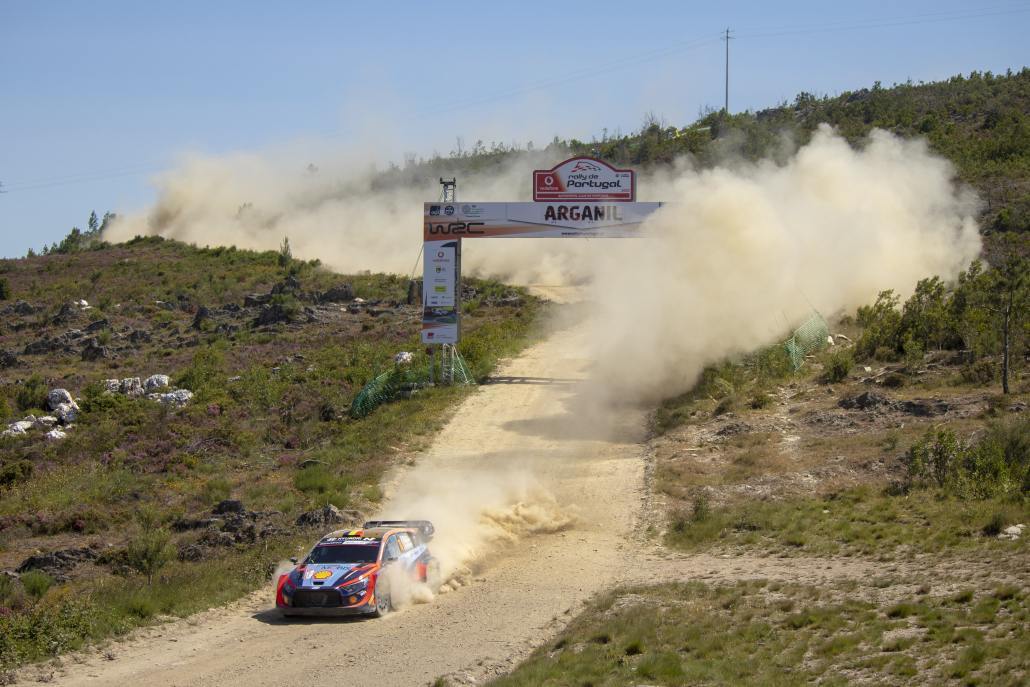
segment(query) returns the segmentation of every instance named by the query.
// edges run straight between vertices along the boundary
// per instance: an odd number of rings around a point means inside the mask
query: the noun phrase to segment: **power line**
[[[562,76],[482,96],[453,101],[412,114],[407,121],[415,121],[476,107],[598,76],[707,46],[719,41],[726,41],[726,64],[724,106],[728,114],[729,60],[729,40],[740,38],[758,39],[791,35],[884,28],[1002,16],[1030,12],[1030,5],[1023,3],[1018,5],[998,5],[970,10],[950,10],[854,22],[842,21],[811,25],[767,29],[760,27],[732,31],[728,28],[717,35],[707,35],[607,62],[595,67],[573,71]],[[35,180],[9,182],[0,187],[0,193],[40,189],[158,172],[166,168],[155,163],[142,163],[107,171],[95,171]],[[316,137],[322,139],[329,139],[341,136],[346,132],[338,131]]]

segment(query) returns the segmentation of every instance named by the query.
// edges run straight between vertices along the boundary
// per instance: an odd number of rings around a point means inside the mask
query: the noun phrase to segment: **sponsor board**
[[[424,247],[424,304],[427,308],[432,307],[453,307],[455,303],[455,292],[457,276],[456,267],[456,258],[457,244],[455,240],[427,242]]]
[[[562,162],[548,170],[535,170],[533,177],[533,200],[539,201],[603,200],[621,202],[631,202],[635,200],[635,174],[632,170],[615,168],[602,160],[586,157],[575,157]]]
[[[465,203],[456,206],[452,216],[443,217],[435,210],[440,204],[426,203],[424,214],[424,241],[437,242],[447,239],[505,237],[544,238],[638,237],[640,224],[661,207],[662,203],[654,202],[616,203],[600,201],[565,202]],[[433,273],[426,271],[427,285]]]
[[[460,242],[450,238],[446,240],[425,241],[424,247],[423,311],[422,324],[422,342],[427,343],[457,343],[459,339],[460,321],[457,299],[458,276],[460,272]],[[426,204],[426,214],[436,211],[434,217],[440,214],[442,206],[438,204]],[[456,213],[452,206],[443,206],[444,213],[446,207],[452,207],[451,214]]]

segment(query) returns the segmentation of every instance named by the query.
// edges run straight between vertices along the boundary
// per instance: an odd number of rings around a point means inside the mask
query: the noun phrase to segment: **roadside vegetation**
[[[928,584],[913,588],[873,579],[816,587],[759,579],[721,585],[690,583],[627,588],[597,598],[556,640],[550,641],[510,675],[490,683],[499,687],[523,685],[594,686],[637,684],[680,685],[686,684],[841,685],[860,683],[887,685],[924,684],[1022,685],[1030,664],[1030,639],[1026,632],[1030,611],[1026,590],[1008,584],[985,590],[961,589],[953,592]]]

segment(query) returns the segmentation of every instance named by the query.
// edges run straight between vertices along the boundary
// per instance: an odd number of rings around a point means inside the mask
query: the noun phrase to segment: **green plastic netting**
[[[392,369],[380,374],[362,388],[354,398],[351,405],[350,414],[352,418],[364,418],[380,406],[402,397],[409,396],[418,389],[429,385],[430,377],[429,370],[402,366],[397,365]],[[450,384],[474,385],[475,381],[467,365],[456,348],[452,347],[446,357],[442,356],[439,383]]]
[[[796,372],[803,366],[806,356],[827,346],[828,344],[829,328],[824,318],[817,312],[813,312],[809,319],[795,329],[792,335],[784,344]]]
[[[350,415],[355,418],[365,417],[381,405],[393,400],[406,388],[411,388],[415,386],[425,384],[428,374],[423,372],[398,367],[378,375],[363,387],[353,399],[350,411]]]

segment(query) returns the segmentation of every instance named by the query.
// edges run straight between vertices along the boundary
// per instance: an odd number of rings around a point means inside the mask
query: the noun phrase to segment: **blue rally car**
[[[439,563],[429,553],[427,544],[434,532],[434,526],[428,521],[384,521],[367,521],[361,529],[335,531],[323,537],[303,560],[290,572],[279,577],[276,594],[276,607],[286,616],[364,615],[381,616],[393,609],[390,585],[408,581],[427,584],[435,592],[439,585]]]

